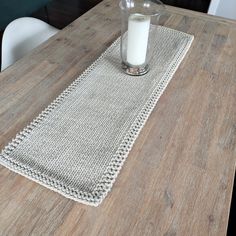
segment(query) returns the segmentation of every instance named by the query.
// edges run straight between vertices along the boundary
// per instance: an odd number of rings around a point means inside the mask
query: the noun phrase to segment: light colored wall
[[[211,0],[211,3],[208,12],[210,14],[224,17],[234,19],[236,19],[236,0]]]

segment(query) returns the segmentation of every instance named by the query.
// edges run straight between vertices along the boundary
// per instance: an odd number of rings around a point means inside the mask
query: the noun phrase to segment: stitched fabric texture
[[[120,39],[118,39],[76,80],[50,105],[6,146],[0,156],[0,164],[65,196],[79,202],[95,206],[99,205],[111,189],[114,182],[134,142],[160,97],[188,50],[193,40],[193,36],[174,30],[159,26],[156,45],[150,71],[144,76],[128,76],[121,70],[120,51]]]

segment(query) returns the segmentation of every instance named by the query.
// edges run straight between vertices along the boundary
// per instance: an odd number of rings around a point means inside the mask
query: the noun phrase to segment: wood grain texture
[[[134,236],[153,235],[200,235],[226,235],[236,160],[236,40],[236,26],[234,22],[168,6],[168,13],[160,20],[163,25],[195,35],[193,45],[162,96],[135,144],[112,190],[101,206],[95,208],[74,202],[0,166],[0,235],[99,235],[103,236],[124,235]],[[113,0],[105,0],[48,41],[20,60],[14,65],[0,74],[0,148],[4,147],[12,138],[58,95],[117,38],[120,32],[120,17],[117,2]]]

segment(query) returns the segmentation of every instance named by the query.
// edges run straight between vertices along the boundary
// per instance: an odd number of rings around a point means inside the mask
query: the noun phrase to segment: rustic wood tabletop
[[[195,35],[195,39],[187,55],[162,96],[135,144],[111,192],[101,205],[97,208],[77,203],[0,166],[0,235],[109,235],[133,235],[137,236],[150,235],[226,235],[232,192],[236,159],[236,23],[232,21],[172,7],[167,7],[167,13],[161,20],[162,25]],[[120,35],[120,14],[117,0],[105,0],[89,11],[52,38],[0,74],[0,145],[1,149],[21,130],[48,105],[102,53]]]

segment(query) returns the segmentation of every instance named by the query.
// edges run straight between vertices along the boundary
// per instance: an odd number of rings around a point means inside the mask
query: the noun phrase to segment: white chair
[[[219,16],[231,19],[235,19],[236,21],[236,1],[234,0],[211,0],[210,3],[209,9],[208,10],[208,14]]]
[[[16,61],[22,57],[27,53],[45,41],[52,36],[56,34],[59,30],[55,28],[40,20],[30,17],[24,17],[15,20],[10,23],[6,28],[3,35],[2,42],[2,60],[1,69],[2,71],[11,65]]]

